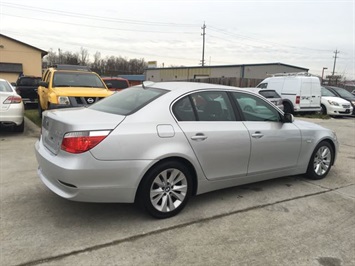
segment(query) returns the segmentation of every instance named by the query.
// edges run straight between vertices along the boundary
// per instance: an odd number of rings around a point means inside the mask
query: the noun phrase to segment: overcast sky
[[[219,65],[280,62],[310,69],[311,73],[321,75],[323,67],[327,67],[325,75],[332,74],[335,51],[339,50],[335,72],[350,79],[355,79],[355,0],[314,1],[300,0],[251,1],[231,0],[227,1],[171,0],[156,1],[148,0],[111,1],[107,0],[98,1],[88,0],[45,0],[0,0],[0,33],[44,50],[79,52],[81,47],[88,49],[91,60],[96,51],[100,52],[102,58],[113,55],[129,59],[142,58],[146,61],[157,61],[159,66],[198,66],[202,61],[202,24],[206,23],[205,65]]]

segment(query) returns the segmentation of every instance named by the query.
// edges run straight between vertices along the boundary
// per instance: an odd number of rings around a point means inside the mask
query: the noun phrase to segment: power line
[[[25,5],[21,5],[3,2],[2,1],[1,5],[4,6],[11,8],[27,10],[44,13],[50,14],[54,14],[64,16],[74,17],[85,18],[92,20],[99,20],[109,22],[117,22],[127,24],[131,24],[149,26],[163,26],[188,27],[194,27],[198,26],[194,24],[172,23],[160,22],[140,20],[124,19],[110,18],[104,17],[88,14],[74,13],[76,12],[60,11],[51,9],[39,8]]]

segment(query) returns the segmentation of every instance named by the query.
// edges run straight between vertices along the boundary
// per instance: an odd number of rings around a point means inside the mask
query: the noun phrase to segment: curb
[[[41,128],[39,127],[33,122],[25,116],[24,115],[25,125],[25,133],[32,136],[39,137],[41,134]]]

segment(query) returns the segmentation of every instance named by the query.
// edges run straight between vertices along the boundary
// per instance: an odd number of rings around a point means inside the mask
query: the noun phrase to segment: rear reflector
[[[7,104],[11,104],[16,103],[14,104],[20,103],[22,102],[22,98],[18,96],[10,96],[2,103]]]
[[[104,139],[108,136],[111,131],[107,130],[103,130],[105,131],[88,131],[70,132],[65,134],[61,145],[61,149],[67,152],[77,154],[85,152],[91,149],[101,142]]]

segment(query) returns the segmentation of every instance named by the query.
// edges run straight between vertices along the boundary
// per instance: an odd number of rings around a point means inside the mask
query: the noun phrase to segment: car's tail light
[[[296,96],[296,104],[300,104],[300,96]]]
[[[94,147],[107,137],[111,131],[107,130],[103,130],[105,131],[88,131],[70,132],[65,134],[63,140],[62,139],[61,149],[67,152],[77,154],[85,152],[93,148]]]
[[[22,102],[22,98],[18,96],[10,96],[2,103],[7,104],[13,104],[13,103],[17,104]]]

